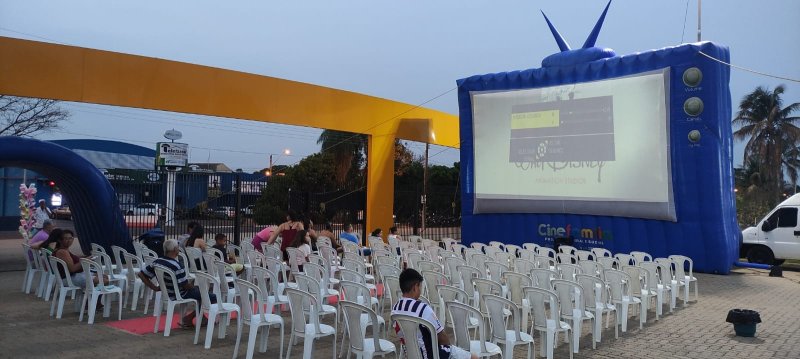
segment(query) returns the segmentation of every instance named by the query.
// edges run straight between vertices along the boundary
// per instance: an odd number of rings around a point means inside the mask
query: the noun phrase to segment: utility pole
[[[426,227],[426,217],[427,197],[428,189],[427,191],[428,183],[429,150],[430,144],[426,142],[425,152],[425,156],[423,176],[423,194],[421,200],[422,204],[421,219],[421,235],[424,235]]]
[[[700,42],[701,40],[701,6],[702,0],[698,0],[698,8],[697,35],[697,42]]]

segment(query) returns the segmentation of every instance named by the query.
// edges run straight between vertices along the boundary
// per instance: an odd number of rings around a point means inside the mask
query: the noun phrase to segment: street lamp
[[[278,156],[275,160],[276,163],[278,158],[279,159],[280,154],[274,154],[270,153],[269,156],[269,168],[266,173],[266,176],[271,176],[273,172],[273,157],[274,155]],[[287,148],[285,150],[284,148],[282,155],[286,155],[287,156],[291,155],[291,150]]]

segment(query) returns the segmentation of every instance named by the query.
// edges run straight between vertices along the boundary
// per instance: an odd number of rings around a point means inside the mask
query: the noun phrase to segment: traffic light
[[[50,188],[54,188],[56,184],[55,181],[52,180],[48,180],[48,185]]]

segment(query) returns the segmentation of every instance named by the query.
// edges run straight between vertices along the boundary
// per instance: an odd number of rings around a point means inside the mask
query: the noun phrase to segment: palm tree
[[[782,191],[783,173],[787,163],[782,159],[787,148],[796,147],[800,139],[800,129],[796,124],[800,117],[791,116],[794,112],[800,110],[800,103],[794,103],[784,108],[781,96],[784,92],[785,87],[781,85],[772,90],[759,86],[751,93],[745,96],[740,103],[738,112],[732,123],[740,128],[734,132],[734,139],[743,140],[749,137],[745,149],[745,160],[754,157],[761,159],[762,168],[759,172],[766,177],[762,179],[776,200],[780,200]]]
[[[324,130],[316,142],[321,145],[321,152],[332,154],[334,159],[335,173],[336,182],[341,185],[345,183],[354,170],[360,170],[366,150],[368,141],[367,135],[331,130]]]

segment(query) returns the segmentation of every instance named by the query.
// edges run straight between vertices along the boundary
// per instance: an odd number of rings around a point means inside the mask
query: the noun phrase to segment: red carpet
[[[104,325],[124,331],[136,335],[153,334],[153,328],[155,324],[156,318],[150,315],[144,317],[104,323]],[[174,315],[172,323],[172,329],[174,330],[178,328],[181,319],[179,315]],[[162,315],[159,329],[159,333],[163,332],[166,321],[166,315]]]

